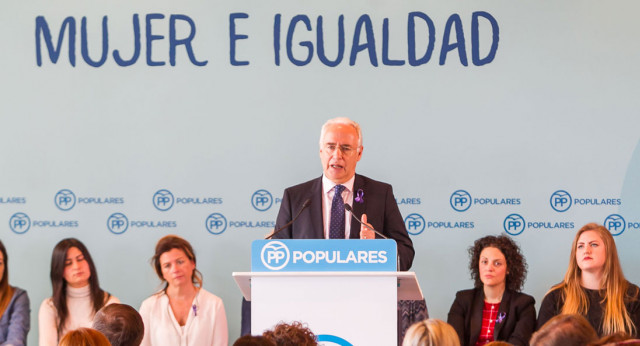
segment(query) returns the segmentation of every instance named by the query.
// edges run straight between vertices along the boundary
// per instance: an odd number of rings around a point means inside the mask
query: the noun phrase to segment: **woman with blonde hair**
[[[228,346],[228,335],[226,315],[222,300],[202,287],[202,275],[196,268],[196,256],[190,243],[181,237],[174,235],[167,235],[158,241],[151,261],[157,275],[164,282],[164,288],[147,299],[143,302],[139,311],[144,323],[144,337],[141,345],[146,346],[176,345],[187,346]]]
[[[636,337],[638,333],[638,323],[640,323],[640,310],[639,287],[626,280],[620,264],[614,239],[608,229],[595,223],[589,223],[582,227],[577,233],[573,241],[568,268],[563,281],[550,289],[543,300],[541,305],[537,324],[539,328],[552,317],[559,314],[579,314],[585,317],[597,332],[599,336],[604,336],[619,332],[623,332]]]
[[[458,335],[452,326],[442,320],[434,319],[428,319],[414,323],[407,331],[403,341],[402,346],[460,346]]]

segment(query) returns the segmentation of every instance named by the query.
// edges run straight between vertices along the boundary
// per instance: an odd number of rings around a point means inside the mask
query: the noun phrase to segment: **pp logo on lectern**
[[[604,221],[604,225],[610,232],[613,236],[617,236],[621,234],[625,231],[626,227],[626,221],[621,215],[617,214],[610,214]]]
[[[161,211],[166,211],[172,208],[174,204],[174,196],[170,191],[165,189],[161,189],[156,192],[153,196],[153,204],[155,208]]]
[[[254,208],[259,211],[266,211],[272,206],[273,202],[273,198],[270,192],[266,190],[262,189],[255,191],[251,198],[251,203]]]
[[[211,213],[207,218],[205,222],[205,226],[208,232],[217,235],[222,233],[226,230],[227,226],[227,221],[223,214],[217,213]]]
[[[67,189],[59,190],[54,197],[54,202],[57,208],[63,211],[67,211],[72,209],[76,203],[76,196],[71,190]]]
[[[117,234],[122,234],[127,230],[129,226],[129,222],[127,218],[124,214],[120,213],[114,213],[110,215],[107,221],[107,226],[110,232]]]
[[[271,241],[263,246],[261,253],[261,259],[264,266],[269,269],[274,270],[279,270],[285,267],[289,262],[291,257],[290,252],[287,246],[283,243],[279,241]]]
[[[417,235],[421,234],[424,230],[426,226],[425,219],[421,215],[416,213],[412,213],[407,216],[404,220],[408,233],[412,235]]]
[[[9,221],[9,225],[11,230],[15,233],[20,234],[26,233],[29,229],[31,225],[31,221],[29,217],[25,213],[19,212],[12,215]]]
[[[524,230],[526,226],[524,218],[518,214],[510,214],[504,219],[503,225],[505,232],[513,236],[521,234]]]

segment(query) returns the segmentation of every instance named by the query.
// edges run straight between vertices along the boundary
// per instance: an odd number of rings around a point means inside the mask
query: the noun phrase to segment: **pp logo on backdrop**
[[[27,232],[31,226],[31,222],[29,217],[25,213],[19,212],[12,215],[9,221],[9,225],[11,230],[15,233],[19,234],[23,234]]]
[[[107,226],[110,232],[117,234],[122,234],[127,230],[129,226],[129,222],[127,218],[124,214],[120,213],[111,214],[107,220]]]
[[[269,269],[274,270],[279,270],[285,267],[289,263],[290,257],[290,252],[286,245],[279,241],[271,241],[264,245],[261,252],[261,260],[264,266]]]
[[[472,199],[470,195],[467,191],[463,190],[457,190],[452,193],[450,200],[450,204],[453,209],[459,212],[463,212],[469,209],[472,203]]]
[[[170,191],[165,189],[161,189],[156,192],[153,196],[153,204],[155,208],[161,211],[166,211],[172,208],[174,204],[174,196]]]
[[[558,212],[565,212],[571,207],[572,203],[572,198],[570,194],[566,191],[562,190],[558,190],[553,193],[550,198],[550,204],[553,209]]]
[[[416,213],[412,213],[407,216],[404,220],[408,233],[412,235],[417,235],[421,234],[424,230],[426,226],[425,219],[421,215]]]
[[[258,190],[252,195],[251,200],[252,205],[256,210],[261,211],[266,211],[272,206],[273,202],[273,198],[269,191],[262,189]]]
[[[621,215],[617,214],[610,214],[604,221],[604,225],[610,232],[613,236],[617,236],[621,234],[625,231],[626,227],[626,221]]]
[[[218,213],[211,213],[207,218],[205,222],[205,226],[208,232],[217,235],[222,233],[226,230],[227,226],[227,220],[222,214]]]
[[[72,209],[76,203],[76,196],[71,190],[67,189],[59,190],[54,197],[54,202],[57,208],[63,211],[67,211]]]
[[[510,214],[504,219],[503,225],[505,232],[513,236],[521,234],[524,230],[526,225],[523,217],[518,214]]]

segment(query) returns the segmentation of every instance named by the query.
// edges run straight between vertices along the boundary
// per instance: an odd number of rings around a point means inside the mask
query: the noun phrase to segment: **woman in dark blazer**
[[[475,288],[458,292],[449,312],[447,322],[453,326],[459,337],[461,345],[482,345],[491,341],[505,341],[515,345],[529,345],[529,341],[536,325],[535,301],[533,297],[520,292],[526,278],[527,268],[526,262],[517,244],[506,235],[499,236],[487,236],[475,241],[474,245],[469,248],[471,276],[475,283]]]

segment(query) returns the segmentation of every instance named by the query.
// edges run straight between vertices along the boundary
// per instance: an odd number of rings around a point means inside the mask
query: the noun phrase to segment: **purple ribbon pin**
[[[364,197],[364,193],[362,189],[358,189],[356,193],[355,201],[359,203],[363,203],[364,202],[363,195]]]
[[[500,312],[497,318],[496,323],[501,323],[506,317],[506,313],[504,312]]]

